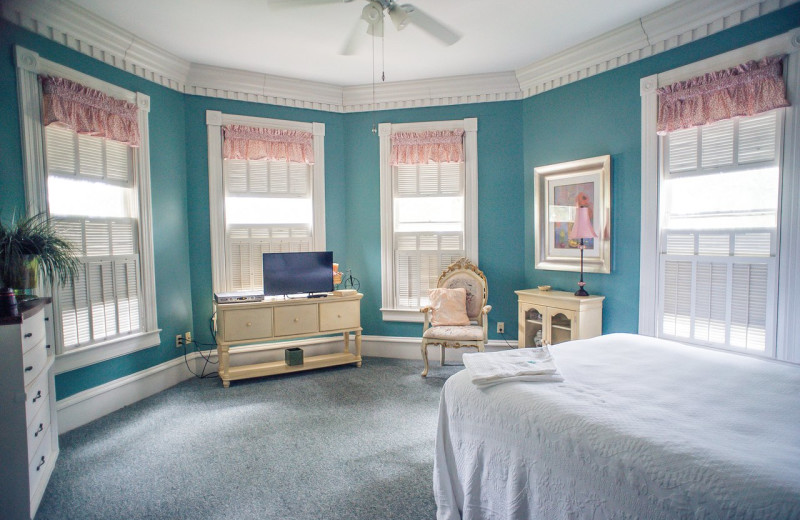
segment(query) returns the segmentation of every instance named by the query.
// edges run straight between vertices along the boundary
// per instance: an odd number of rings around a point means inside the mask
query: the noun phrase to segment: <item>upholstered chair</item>
[[[446,348],[474,347],[482,353],[488,338],[488,314],[492,307],[487,305],[488,293],[488,286],[485,274],[466,258],[462,258],[446,268],[438,279],[437,288],[431,291],[431,304],[419,310],[425,315],[421,348],[424,364],[423,377],[427,376],[429,367],[427,349],[429,345],[440,345],[441,364],[444,365]]]

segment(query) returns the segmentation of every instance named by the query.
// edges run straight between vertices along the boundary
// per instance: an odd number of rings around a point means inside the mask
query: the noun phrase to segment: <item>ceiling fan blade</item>
[[[360,18],[351,30],[345,42],[340,50],[339,54],[348,56],[356,54],[356,51],[363,39],[365,34],[366,34],[363,29],[364,25],[364,21]]]
[[[408,23],[413,24],[448,46],[454,44],[461,38],[461,34],[443,24],[439,21],[410,4],[403,4],[400,8],[406,11],[408,15]]]
[[[286,9],[327,4],[342,3],[348,3],[354,0],[268,0],[268,4],[271,9]]]

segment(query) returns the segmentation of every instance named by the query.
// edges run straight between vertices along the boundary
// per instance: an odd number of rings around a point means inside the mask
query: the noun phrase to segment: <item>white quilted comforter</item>
[[[614,334],[555,346],[550,349],[565,380],[560,383],[510,382],[479,390],[464,370],[446,381],[441,396],[434,473],[434,491],[440,520],[513,519],[703,519],[800,519],[800,367],[681,345],[673,342],[625,334]]]

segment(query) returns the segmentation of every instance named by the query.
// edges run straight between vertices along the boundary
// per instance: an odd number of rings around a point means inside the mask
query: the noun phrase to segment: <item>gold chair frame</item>
[[[427,349],[429,345],[439,345],[441,352],[441,364],[444,365],[446,348],[476,347],[479,352],[483,352],[488,338],[488,314],[492,307],[487,305],[488,295],[488,285],[487,280],[483,272],[467,258],[461,258],[446,268],[439,277],[436,288],[451,288],[464,287],[467,291],[467,314],[471,321],[477,323],[464,326],[449,326],[431,327],[432,308],[427,306],[420,309],[424,316],[423,336],[421,346],[421,350],[424,363],[424,369],[421,375],[426,378],[429,369]],[[459,337],[460,329],[463,329],[464,335]]]

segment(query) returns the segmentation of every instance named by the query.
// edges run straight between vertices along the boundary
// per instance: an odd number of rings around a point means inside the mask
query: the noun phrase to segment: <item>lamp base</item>
[[[575,296],[589,296],[589,294],[582,286],[579,290],[574,293]]]

